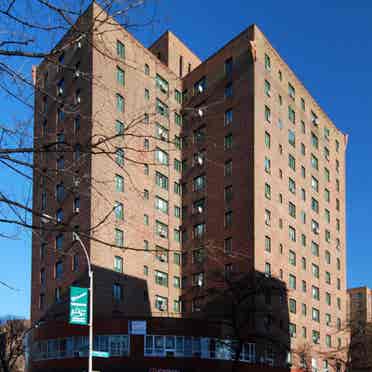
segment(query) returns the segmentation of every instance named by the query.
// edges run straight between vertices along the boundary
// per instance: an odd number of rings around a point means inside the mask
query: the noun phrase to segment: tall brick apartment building
[[[94,309],[96,348],[109,349],[112,356],[135,359],[146,370],[152,366],[183,369],[168,357],[197,357],[200,363],[228,359],[224,345],[217,352],[216,335],[204,323],[192,318],[203,311],[207,290],[214,286],[216,270],[225,278],[237,273],[256,272],[285,285],[287,300],[280,305],[288,314],[286,330],[290,344],[289,362],[297,367],[306,362],[319,371],[342,370],[336,362],[347,342],[347,335],[340,332],[346,317],[345,249],[345,155],[347,137],[338,130],[264,36],[256,25],[252,25],[203,62],[171,32],[166,32],[148,50],[115,21],[103,22],[104,12],[94,3],[55,47],[56,61],[43,61],[37,68],[35,112],[35,146],[41,149],[35,156],[34,207],[43,217],[34,216],[34,225],[45,227],[33,235],[31,316],[33,322],[44,321],[35,333],[33,357],[35,370],[83,368],[87,329],[67,325],[69,285],[86,283],[86,263],[80,245],[73,240],[73,231],[77,232],[88,248],[95,275]],[[241,359],[250,363],[275,364],[267,351],[256,353],[254,339],[244,345]],[[147,319],[147,336],[128,335],[128,319]],[[183,359],[181,365],[191,371],[200,368]],[[95,369],[107,370],[108,364],[96,359]],[[312,351],[307,356],[302,350]]]

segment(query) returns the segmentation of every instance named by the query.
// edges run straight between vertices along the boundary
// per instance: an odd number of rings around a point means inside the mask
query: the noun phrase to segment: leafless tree
[[[78,116],[83,120],[93,122],[98,129],[105,125],[81,110],[71,98],[62,100],[57,91],[52,94],[44,85],[43,78],[33,66],[42,63],[65,71],[71,74],[79,74],[79,78],[106,91],[108,95],[113,94],[101,79],[60,58],[66,49],[79,47],[83,43],[88,43],[97,53],[113,60],[117,58],[102,41],[102,34],[107,31],[107,26],[113,31],[124,26],[127,30],[147,26],[154,22],[154,18],[146,16],[146,7],[156,6],[156,2],[141,0],[104,0],[97,2],[103,8],[90,23],[79,22],[91,2],[87,0],[38,0],[34,1],[8,0],[0,3],[0,93],[2,97],[2,110],[6,113],[0,122],[0,171],[4,181],[0,187],[0,238],[16,239],[24,228],[31,230],[34,235],[40,236],[44,233],[59,231],[72,231],[76,228],[67,219],[57,226],[45,213],[32,205],[32,184],[35,178],[44,178],[47,182],[53,180],[57,172],[55,166],[46,168],[39,165],[42,158],[49,157],[56,159],[61,156],[75,154],[77,150],[74,144],[64,139],[56,139],[55,135],[42,140],[33,135],[34,117],[45,115],[40,106],[35,106],[35,97],[46,97],[49,105],[63,105],[63,114]],[[125,137],[121,147],[124,151],[125,161],[142,168],[145,163],[151,165],[149,159],[155,148],[144,149],[132,146],[131,138],[144,139],[140,126],[147,120],[154,125],[155,107],[145,108],[125,122]],[[115,162],[117,140],[123,138],[122,133],[110,136],[103,130],[97,132],[79,146],[79,179],[83,180],[90,175],[84,170],[92,157],[106,157],[108,162]],[[114,246],[112,242],[103,240],[93,233],[106,223],[109,218],[114,212],[114,208],[109,208],[97,224],[81,232],[82,238],[95,240],[103,245]],[[143,68],[130,61],[121,61],[127,68],[143,74]],[[62,171],[72,182],[77,170],[69,167]],[[127,168],[122,166],[121,171],[127,175],[132,187],[136,188],[135,180]],[[90,180],[89,188],[98,193],[94,186],[107,181],[96,178]],[[162,138],[164,145],[171,150],[175,148],[175,142],[167,138]],[[74,186],[66,185],[66,192],[71,196],[74,192]],[[5,181],[7,178],[18,187],[13,187]],[[125,249],[142,250],[133,246]],[[54,195],[54,188],[46,191]],[[9,103],[9,110],[5,109]],[[34,223],[41,219],[41,223]]]
[[[0,326],[0,371],[5,372],[19,372],[23,370],[23,366],[24,344],[24,337],[28,329],[26,320],[16,319],[11,319],[6,322],[3,326]]]

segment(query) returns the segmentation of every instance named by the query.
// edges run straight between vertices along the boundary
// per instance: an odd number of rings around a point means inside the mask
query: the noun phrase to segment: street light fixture
[[[84,252],[87,262],[88,267],[89,285],[89,294],[90,292],[89,301],[89,336],[88,357],[88,372],[92,372],[93,362],[93,273],[92,269],[91,262],[88,252],[85,245],[78,234],[79,233],[73,232],[73,239],[79,242],[80,245]],[[55,218],[44,213],[41,218],[44,223],[45,221],[50,222],[58,223]]]

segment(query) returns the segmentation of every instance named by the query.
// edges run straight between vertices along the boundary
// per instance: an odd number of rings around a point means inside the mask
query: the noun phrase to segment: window
[[[295,89],[291,83],[288,83],[288,93],[291,99],[292,98],[294,101],[295,97]]]
[[[301,145],[301,154],[305,156],[306,154],[306,148],[304,144],[302,142]]]
[[[224,239],[224,249],[225,253],[230,254],[231,254],[232,250],[232,239],[231,237]]]
[[[314,286],[312,286],[312,297],[314,300],[318,300],[319,302],[320,298],[320,292],[318,287]]]
[[[265,183],[265,197],[270,200],[271,198],[271,186],[267,183]]]
[[[271,238],[269,236],[265,236],[265,251],[267,252],[271,252]]]
[[[114,258],[114,270],[117,272],[122,273],[123,271],[123,261],[122,257],[116,256]]]
[[[159,148],[156,148],[155,153],[155,158],[158,163],[164,165],[168,165],[169,163],[169,158],[168,153],[164,151]]]
[[[307,265],[306,260],[305,256],[304,258],[303,256],[301,259],[301,268],[304,270],[306,270]]]
[[[194,84],[194,95],[197,95],[203,93],[206,89],[206,84],[207,82],[206,77],[202,77],[201,79]]]
[[[289,239],[293,241],[294,243],[296,240],[296,232],[295,228],[294,228],[291,226],[289,226]]]
[[[174,229],[174,240],[179,243],[181,240],[181,234],[180,230],[176,229]]]
[[[330,215],[330,211],[327,209],[325,209],[325,219],[327,223],[330,223],[330,219],[331,219]]]
[[[61,289],[62,288],[58,287],[56,288],[55,289],[55,301],[56,303],[60,303],[62,301],[61,296]]]
[[[116,103],[117,111],[123,113],[124,111],[124,99],[122,95],[121,97],[121,95],[117,93],[116,96]]]
[[[156,270],[155,271],[155,283],[163,286],[168,287],[168,274],[164,272]]]
[[[317,179],[313,176],[312,175],[311,182],[311,186],[313,191],[318,192],[319,190],[319,183]]]
[[[155,175],[155,179],[156,185],[164,189],[164,190],[168,190],[169,185],[168,178],[168,177],[159,172],[156,171]]]
[[[271,86],[269,81],[265,80],[264,85],[265,94],[269,97],[271,96]]]
[[[267,226],[271,226],[271,214],[270,210],[267,210],[266,208],[265,213],[265,225]]]
[[[265,144],[266,148],[270,149],[271,145],[271,137],[269,133],[267,132],[265,132]]]
[[[225,111],[224,122],[225,126],[230,125],[232,123],[233,119],[233,113],[232,109],[228,109],[230,110]]]
[[[177,218],[181,218],[181,208],[178,206],[174,206],[174,216]]]
[[[296,278],[293,274],[289,274],[289,288],[292,289],[296,289]]]
[[[168,201],[158,196],[156,196],[155,199],[155,208],[160,211],[166,214],[168,214]]]
[[[225,218],[224,225],[225,223],[225,228],[230,227],[231,227],[232,223],[232,215],[233,215],[232,211],[230,211],[225,213]]]
[[[206,177],[205,175],[201,175],[196,177],[193,179],[193,191],[195,192],[199,192],[204,190],[206,186]]]
[[[182,164],[180,160],[176,159],[174,159],[174,168],[177,172],[181,172],[182,168]]]
[[[312,340],[314,344],[319,344],[320,340],[320,335],[319,331],[313,330],[312,333]],[[316,360],[315,359],[311,360],[316,362]],[[317,369],[317,368],[315,369],[316,371]],[[314,370],[314,366],[313,369]]]
[[[196,144],[200,144],[204,142],[206,137],[206,128],[203,126],[194,131],[194,137],[193,135],[194,143]]]
[[[271,121],[271,111],[269,107],[267,106],[265,106],[265,120],[270,123]]]
[[[325,274],[325,281],[327,284],[331,284],[331,276],[330,272],[326,271]]]
[[[319,213],[319,202],[314,198],[312,198],[311,203],[312,210],[317,213]]]
[[[325,167],[324,170],[324,176],[326,181],[329,182],[330,182],[330,173],[329,169]]]
[[[294,266],[296,266],[296,253],[294,251],[290,250],[289,253],[289,263]]]
[[[319,235],[319,223],[317,221],[313,220],[311,222],[311,228],[313,233],[317,235]]]
[[[325,252],[325,261],[327,264],[331,264],[331,254],[327,249]]]
[[[193,230],[193,235],[194,239],[199,239],[203,238],[206,232],[206,224],[204,223],[201,223],[194,225]]]
[[[77,271],[79,267],[79,256],[78,254],[74,254],[73,256],[72,265],[72,269],[73,271]]]
[[[55,265],[55,279],[61,279],[63,275],[63,263],[60,261],[58,261]]]
[[[232,83],[230,83],[226,85],[225,88],[224,94],[225,98],[229,98],[232,97],[233,93],[233,87]]]
[[[56,217],[57,223],[62,223],[63,221],[64,216],[63,211],[62,209],[58,209],[56,213]]]
[[[330,202],[330,191],[327,189],[324,190],[325,194],[325,200],[328,202]]]
[[[182,103],[182,93],[176,89],[175,90],[175,97],[174,97],[176,102],[180,104]]]
[[[271,62],[270,58],[266,53],[265,55],[265,69],[268,71],[272,70],[271,69]]]
[[[117,56],[124,59],[125,57],[125,47],[123,43],[117,40]]]
[[[180,253],[174,252],[173,255],[173,260],[174,264],[178,265],[178,267],[181,263],[181,257]]]
[[[294,180],[290,178],[289,177],[289,181],[288,188],[289,186],[289,191],[294,194],[296,193],[296,185]]]
[[[224,148],[225,150],[229,150],[232,149],[233,141],[233,139],[232,134],[229,134],[224,137]]]
[[[182,117],[179,113],[175,112],[174,115],[174,120],[176,125],[181,126],[183,121]]]
[[[271,173],[271,162],[269,158],[265,157],[264,162],[264,164],[265,172],[269,174]]]
[[[313,277],[317,278],[318,280],[319,278],[319,266],[315,264],[312,264],[312,271]]]
[[[301,97],[300,104],[301,102],[301,108],[304,112],[306,109],[305,102],[304,98]]]
[[[175,182],[174,183],[174,193],[180,195],[181,195],[182,189],[181,185],[179,183]]]
[[[144,71],[145,75],[149,76],[150,74],[150,68],[148,64],[145,64],[144,67]]]
[[[332,347],[331,337],[330,335],[326,335],[325,342],[327,347],[330,347],[328,348]],[[329,362],[325,361],[322,363],[326,362],[326,368],[323,369],[328,371],[328,363]]]
[[[232,176],[232,160],[229,160],[225,162],[224,171],[225,178],[226,177],[228,177]]]
[[[122,86],[126,85],[125,84],[125,74],[123,70],[119,67],[117,67],[117,82]]]
[[[120,122],[122,121],[116,120],[115,128],[116,130],[116,135],[123,135],[124,133],[124,123]]]
[[[313,255],[317,257],[319,257],[319,245],[313,241],[311,243],[311,250]]]
[[[65,191],[63,183],[56,185],[56,198],[58,202],[60,202],[64,199],[65,195]]]
[[[320,320],[320,313],[318,309],[314,308],[312,308],[312,320],[318,322],[319,324]]]
[[[289,323],[289,334],[291,338],[295,338],[296,336],[296,324],[292,323]]]
[[[233,66],[233,60],[232,58],[228,58],[225,62],[224,67],[225,74],[227,77],[231,77]]]
[[[297,310],[296,312],[296,300],[294,299],[289,299],[289,309],[290,313],[296,314]]]
[[[318,162],[317,156],[316,158],[312,153],[311,155],[311,164],[314,169],[317,170],[319,169]]]
[[[289,153],[288,160],[288,164],[291,169],[295,171],[296,167],[296,162],[294,157],[290,154]]]
[[[168,225],[165,224],[157,220],[156,219],[155,231],[156,235],[157,235],[163,238],[168,238]]]
[[[295,124],[295,112],[291,106],[288,106],[288,118],[291,123]]]
[[[168,94],[169,89],[169,85],[167,80],[166,80],[158,74],[156,76],[156,86],[162,93],[167,94]]]
[[[112,288],[113,292],[113,297],[114,301],[118,302],[122,300],[123,299],[122,286],[120,284],[116,283],[114,283]]]
[[[148,89],[146,87],[144,90],[144,96],[145,100],[149,100],[150,98],[150,93]]]
[[[119,175],[115,175],[115,190],[118,192],[124,192],[124,179],[123,177]]]
[[[302,280],[302,292],[305,293],[307,292],[307,284],[305,280]]]
[[[291,130],[289,130],[288,133],[288,140],[289,144],[291,144],[294,148],[295,146],[295,133]]]
[[[163,116],[167,118],[169,117],[169,109],[167,105],[160,100],[158,99],[156,99],[156,112],[162,116]]]
[[[267,262],[265,264],[265,275],[268,277],[272,276],[271,275],[271,264]]]
[[[200,272],[202,273],[193,274],[192,278],[192,282],[193,286],[202,287],[204,284],[204,273]]]
[[[296,218],[296,208],[295,204],[294,204],[290,202],[289,203],[289,215],[294,218]]]
[[[124,234],[122,230],[116,228],[115,231],[115,245],[118,247],[122,248],[124,245]]]
[[[119,147],[116,151],[116,156],[115,160],[118,165],[124,165],[124,150],[120,148]]]
[[[117,201],[116,201],[114,209],[115,211],[115,216],[117,220],[123,220],[124,218],[124,209],[123,204]]]

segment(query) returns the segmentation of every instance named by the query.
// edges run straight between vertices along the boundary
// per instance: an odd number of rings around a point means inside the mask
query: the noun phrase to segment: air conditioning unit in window
[[[81,103],[81,98],[82,97],[78,96],[76,98],[77,103]]]
[[[164,262],[166,262],[166,260],[164,256],[159,256],[159,261]]]
[[[75,76],[76,78],[80,77],[80,71],[78,70],[75,71]]]
[[[202,108],[201,110],[199,107],[198,112],[199,117],[203,117],[203,113],[204,115]]]
[[[204,89],[202,85],[198,85],[198,92],[201,93],[202,93]]]
[[[78,207],[75,208],[75,213],[79,213],[80,212],[80,208]]]
[[[167,308],[166,304],[162,303],[161,303],[159,307],[159,310],[162,311],[166,311],[167,309]]]
[[[64,88],[60,87],[58,89],[58,94],[61,95],[63,94],[63,89]]]
[[[202,206],[198,206],[197,209],[197,213],[199,214],[203,213],[203,207]]]
[[[161,132],[159,136],[161,140],[166,141],[168,140],[167,136],[163,133],[162,134]]]
[[[166,238],[166,234],[162,231],[160,231],[159,234],[160,237],[165,238]]]
[[[318,227],[314,227],[313,230],[314,233],[318,235],[319,233],[319,228]]]
[[[79,187],[80,183],[80,180],[77,178],[76,177],[73,181],[74,187]]]
[[[202,156],[199,155],[197,158],[197,163],[199,166],[203,165],[204,159],[203,160]]]

